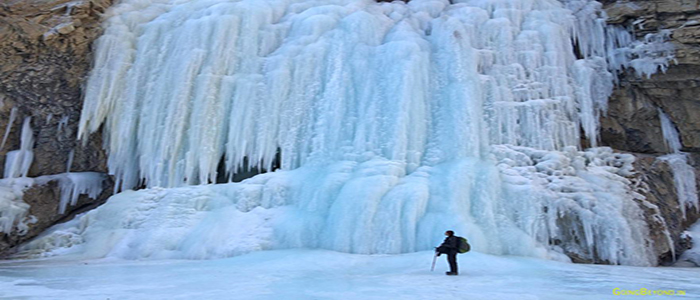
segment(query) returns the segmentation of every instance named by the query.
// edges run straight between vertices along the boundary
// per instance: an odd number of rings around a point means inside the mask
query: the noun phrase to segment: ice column
[[[20,149],[8,152],[6,158],[4,174],[4,178],[26,177],[34,157],[33,151],[32,150],[34,146],[34,140],[33,131],[30,124],[31,117],[26,117],[22,127]]]

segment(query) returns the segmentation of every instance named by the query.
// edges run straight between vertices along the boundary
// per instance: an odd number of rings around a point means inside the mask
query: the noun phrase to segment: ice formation
[[[26,177],[33,161],[34,156],[33,152],[34,142],[34,135],[31,125],[31,117],[26,117],[23,124],[21,133],[20,144],[20,149],[12,151],[6,153],[4,173],[4,178]],[[9,127],[12,124],[8,124]]]
[[[673,173],[675,186],[678,198],[679,208],[681,210],[683,218],[685,219],[687,208],[693,208],[700,209],[698,200],[695,169],[687,163],[687,153],[677,153],[662,156],[658,158],[668,163]]]
[[[683,233],[684,237],[690,240],[692,245],[691,249],[686,250],[681,256],[675,266],[689,266],[700,267],[700,221],[695,222],[688,230]]]
[[[5,145],[11,131],[12,127],[16,118],[17,112],[17,108],[13,107],[11,110],[9,118],[7,124],[5,132],[3,137],[2,142],[0,145],[0,149],[4,148]]]
[[[666,113],[664,113],[659,107],[658,111],[662,132],[663,137],[669,153],[680,153],[681,147],[682,147],[680,137],[678,132],[675,126],[670,119]]]
[[[579,5],[576,16],[557,1],[459,1],[454,5],[438,0],[380,4],[369,1],[189,1],[183,2],[127,0],[113,8],[105,24],[105,34],[97,41],[96,63],[87,84],[86,99],[80,124],[80,135],[84,138],[104,124],[110,168],[120,184],[130,188],[143,179],[150,186],[172,187],[214,181],[219,162],[224,156],[226,172],[236,172],[246,159],[256,166],[269,167],[280,150],[282,169],[293,169],[312,160],[361,160],[377,156],[406,162],[409,169],[464,157],[483,157],[490,144],[507,144],[553,150],[579,144],[581,126],[593,145],[597,142],[597,119],[612,89],[612,75],[605,56],[618,49],[610,40],[624,35],[618,30],[609,30],[600,14],[599,3],[592,1],[570,1],[567,6]],[[576,59],[573,47],[574,41],[586,59]],[[629,65],[629,56],[619,55],[617,64]]]
[[[116,257],[130,259],[186,258],[195,259],[226,257],[255,250],[297,247],[321,248],[354,253],[399,253],[430,249],[440,241],[440,232],[449,227],[468,237],[476,250],[496,254],[511,254],[567,260],[564,251],[584,257],[599,257],[612,263],[650,265],[653,254],[643,245],[648,234],[634,199],[642,196],[631,191],[627,180],[633,159],[631,155],[612,153],[610,148],[598,148],[583,152],[571,147],[564,152],[538,150],[524,147],[500,146],[492,151],[499,162],[498,166],[475,159],[466,159],[419,168],[406,175],[406,164],[384,159],[374,159],[363,162],[343,161],[325,165],[309,165],[293,170],[262,174],[241,183],[216,184],[164,189],[160,188],[123,192],[114,196],[105,204],[68,224],[56,228],[24,247],[25,253],[58,254],[79,254],[91,257]]]
[[[24,190],[33,186],[40,185],[44,185],[52,181],[58,182],[60,193],[60,201],[57,205],[58,213],[63,215],[68,205],[76,205],[79,195],[84,194],[93,199],[96,199],[103,189],[103,183],[106,178],[106,174],[91,172],[83,172],[79,173],[66,173],[33,177],[27,177],[0,179],[0,233],[10,233],[14,230],[17,230],[17,234],[22,235],[26,233],[28,225],[37,221],[36,217],[29,214],[30,205],[23,201]]]
[[[686,218],[686,208],[693,208],[700,209],[700,204],[698,199],[696,178],[695,169],[688,164],[688,155],[680,151],[682,146],[679,133],[675,126],[667,115],[659,108],[658,110],[663,136],[670,153],[670,154],[658,157],[658,159],[667,163],[671,168],[674,178],[674,184],[676,189],[678,200],[680,210],[684,219]]]
[[[378,4],[368,0],[171,1],[161,0],[124,0],[109,10],[103,36],[97,41],[95,65],[89,76],[79,130],[81,139],[102,127],[109,168],[122,189],[144,183],[151,189],[122,192],[98,209],[47,234],[26,247],[27,251],[135,258],[212,258],[260,249],[296,247],[322,248],[355,253],[395,253],[431,249],[444,229],[451,228],[468,237],[478,251],[568,260],[564,253],[616,264],[651,265],[655,263],[635,193],[627,177],[632,174],[631,156],[612,153],[608,148],[579,149],[583,136],[596,146],[599,114],[605,111],[616,71],[640,58],[620,50],[630,33],[606,27],[599,3],[590,1],[510,0],[455,1],[419,0]],[[281,170],[253,177],[241,183],[188,186],[215,182],[221,168],[230,176],[246,165],[269,169],[279,155]],[[643,72],[656,71],[658,62],[647,62]]]
[[[29,224],[36,222],[35,218],[28,216],[28,213],[30,206],[23,201],[22,202],[23,189],[27,186],[28,180],[18,179],[9,179],[13,181],[8,183],[8,179],[1,179],[0,182],[0,233],[9,233],[16,230],[19,235],[25,234]]]

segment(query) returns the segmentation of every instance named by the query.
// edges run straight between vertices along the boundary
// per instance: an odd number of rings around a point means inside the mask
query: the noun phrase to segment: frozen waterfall
[[[581,127],[595,146],[599,111],[604,108],[613,83],[605,58],[606,29],[592,2],[583,1],[592,12],[576,17],[557,1],[465,1],[451,6],[445,1],[415,1],[380,5],[367,1],[124,1],[110,12],[104,35],[98,40],[95,66],[88,81],[86,99],[80,126],[82,138],[104,124],[111,170],[124,187],[135,186],[142,178],[150,186],[168,187],[214,182],[220,158],[225,157],[225,171],[236,172],[246,159],[256,166],[269,168],[280,150],[282,169],[293,169],[312,161],[365,160],[376,157],[406,162],[409,173],[418,167],[467,157],[484,158],[490,144],[506,144],[550,150],[579,145]],[[575,59],[573,42],[587,55],[587,59]]]
[[[48,233],[24,248],[46,254],[80,253],[84,255],[135,258],[211,258],[260,249],[295,247],[316,247],[356,253],[395,253],[431,249],[448,227],[469,238],[477,251],[568,260],[565,254],[612,263],[646,265],[655,263],[636,194],[630,182],[633,157],[602,148],[579,149],[582,137],[596,146],[599,114],[605,111],[617,68],[643,64],[647,73],[665,65],[666,60],[643,61],[623,43],[632,40],[627,31],[607,28],[598,2],[590,1],[516,0],[469,0],[465,1],[421,0],[377,4],[369,0],[190,0],[124,0],[109,10],[104,35],[97,41],[95,64],[89,78],[79,131],[83,139],[103,127],[110,169],[123,189],[145,183],[150,189],[118,193],[102,207]],[[247,164],[269,170],[279,154],[281,170],[254,177],[241,183],[213,184],[221,168],[230,176]]]

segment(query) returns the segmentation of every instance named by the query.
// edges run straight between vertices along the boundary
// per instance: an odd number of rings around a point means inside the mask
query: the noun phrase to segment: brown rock
[[[0,139],[9,128],[6,144],[0,150],[0,175],[3,171],[6,152],[19,148],[21,125],[25,117],[30,117],[35,139],[34,160],[28,175],[32,177],[66,172],[70,152],[74,153],[71,172],[88,171],[106,172],[106,157],[101,145],[101,134],[94,134],[85,146],[76,139],[78,122],[82,105],[82,83],[89,70],[92,58],[91,44],[101,33],[100,16],[113,0],[9,0],[0,4],[0,97],[2,101],[0,108]],[[113,190],[109,185],[97,201],[92,202],[83,196],[78,204],[65,215],[58,215],[56,208],[60,194],[54,182],[45,186],[33,188],[25,192],[24,201],[32,205],[30,213],[38,217],[38,223],[31,225],[28,235],[5,235],[0,238],[0,252],[38,234],[47,227],[71,217],[79,210],[103,202]],[[9,115],[15,109],[17,117],[10,123]]]
[[[638,192],[646,196],[646,201],[640,204],[650,229],[650,239],[653,243],[653,249],[659,259],[659,264],[670,265],[689,246],[681,237],[682,233],[700,217],[700,211],[695,208],[687,208],[685,219],[682,214],[675,187],[673,173],[668,164],[652,155],[643,155],[637,154],[635,164],[639,187]],[[691,158],[691,164],[695,161]]]
[[[622,74],[620,82],[610,99],[608,114],[601,118],[601,142],[616,149],[635,152],[638,159],[635,164],[639,176],[640,192],[646,196],[646,203],[640,203],[650,228],[654,249],[661,263],[669,263],[674,259],[666,232],[670,236],[677,257],[688,245],[681,237],[681,233],[697,220],[700,215],[697,210],[689,210],[685,220],[681,215],[672,172],[667,164],[655,158],[667,152],[658,115],[658,107],[667,114],[679,132],[683,151],[691,153],[691,162],[698,171],[698,156],[700,152],[700,7],[698,0],[640,0],[614,1],[603,1],[611,23],[626,25],[635,29],[638,39],[665,28],[672,31],[671,40],[674,44],[676,63],[670,66],[666,73],[655,74],[649,78],[639,78],[630,72]]]

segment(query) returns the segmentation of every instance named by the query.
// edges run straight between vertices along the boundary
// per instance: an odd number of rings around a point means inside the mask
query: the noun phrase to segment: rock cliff
[[[32,177],[67,172],[67,162],[73,157],[70,172],[86,171],[106,172],[105,155],[102,149],[100,136],[93,136],[87,145],[80,145],[76,139],[77,127],[82,101],[81,87],[91,64],[91,47],[93,40],[100,35],[100,16],[110,4],[112,0],[9,0],[0,4],[0,134],[8,133],[6,142],[0,150],[0,174],[3,170],[7,152],[20,148],[20,136],[23,120],[29,116],[35,141],[34,160],[28,175]],[[31,226],[27,234],[21,236],[0,234],[0,252],[36,235],[57,221],[73,215],[76,211],[69,211],[63,215],[57,214],[58,197],[55,183],[32,188],[24,194],[24,201],[33,205],[29,213],[37,217],[39,221]],[[109,197],[109,182],[103,194],[93,203],[99,203]],[[74,209],[84,206],[88,201],[84,199]]]
[[[665,30],[670,30],[670,40],[675,48],[675,61],[664,74],[660,72],[649,77],[640,78],[631,72],[624,73],[610,100],[608,114],[601,118],[601,135],[602,143],[618,150],[635,153],[637,157],[636,167],[645,188],[645,197],[655,207],[646,207],[646,213],[660,263],[670,263],[674,259],[664,232],[666,229],[673,240],[676,256],[691,244],[682,238],[682,232],[700,217],[698,209],[690,209],[684,219],[680,212],[677,193],[673,183],[673,174],[667,162],[656,158],[670,151],[665,144],[660,122],[659,109],[667,115],[680,134],[681,151],[690,153],[689,163],[700,171],[700,1],[646,0],[602,1],[609,17],[608,22],[633,29],[638,39],[644,39],[646,35]]]

